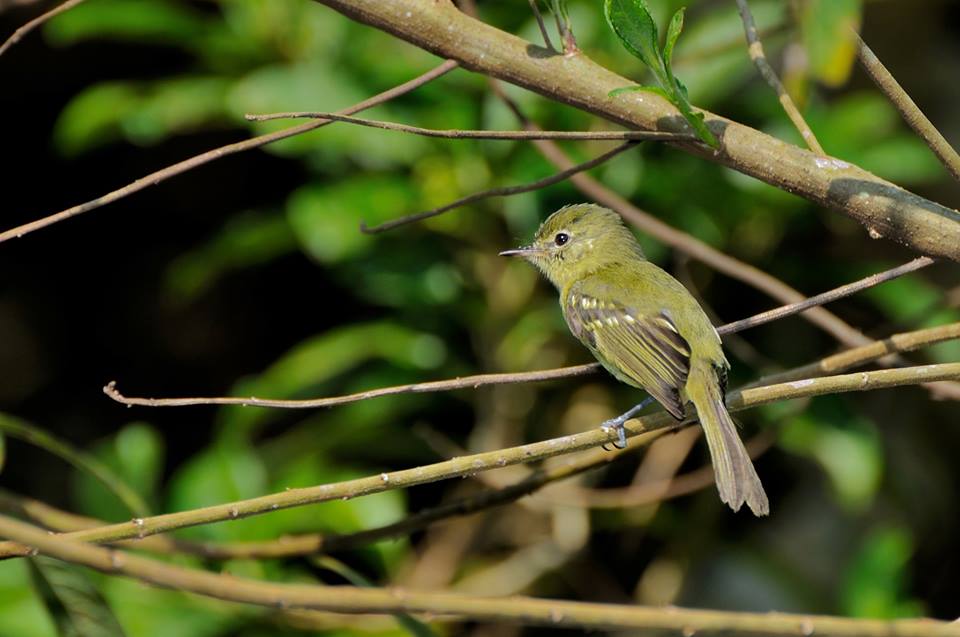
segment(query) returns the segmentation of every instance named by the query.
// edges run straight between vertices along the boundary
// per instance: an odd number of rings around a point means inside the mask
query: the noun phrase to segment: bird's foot
[[[620,415],[604,422],[601,426],[601,430],[605,432],[616,431],[618,435],[617,440],[611,443],[616,449],[621,450],[627,447],[625,427],[625,423],[650,404],[654,400],[650,397],[648,397],[627,411]],[[606,442],[602,446],[603,450],[608,450]]]

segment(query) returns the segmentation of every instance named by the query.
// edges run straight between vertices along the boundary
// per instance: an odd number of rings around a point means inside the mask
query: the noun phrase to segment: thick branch
[[[111,549],[92,546],[49,534],[44,530],[0,515],[0,535],[25,543],[52,557],[93,568],[109,574],[122,574],[174,590],[187,591],[223,600],[287,609],[310,609],[352,613],[365,612],[387,612],[428,613],[435,616],[451,616],[465,619],[588,629],[636,628],[676,634],[734,634],[780,636],[807,635],[864,637],[898,635],[904,637],[936,637],[957,634],[948,623],[931,620],[868,620],[821,616],[772,613],[743,613],[546,600],[523,597],[499,598],[381,588],[359,588],[351,586],[317,586],[264,582],[177,566]]]
[[[380,29],[445,58],[457,59],[467,68],[496,77],[633,129],[650,130],[688,131],[685,122],[668,102],[651,93],[635,92],[610,98],[611,91],[634,83],[598,65],[584,55],[559,55],[467,16],[446,0],[397,0],[387,3],[377,0],[317,0],[352,18]],[[853,217],[866,226],[873,237],[887,236],[924,254],[960,260],[960,213],[922,198],[846,162],[820,156],[771,137],[759,131],[706,112],[708,124],[722,142],[722,151],[712,152],[697,144],[675,143],[680,148],[725,165]]]

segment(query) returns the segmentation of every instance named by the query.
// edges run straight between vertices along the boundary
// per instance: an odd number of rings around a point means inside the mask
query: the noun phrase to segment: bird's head
[[[519,256],[537,266],[558,289],[562,289],[576,281],[613,263],[629,259],[643,258],[643,254],[634,236],[624,225],[619,215],[611,210],[594,204],[574,204],[560,209],[551,215],[542,223],[530,245],[502,252],[500,256]]]

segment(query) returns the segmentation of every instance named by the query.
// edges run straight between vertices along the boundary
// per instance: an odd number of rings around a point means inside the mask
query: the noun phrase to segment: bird
[[[647,405],[651,396],[678,421],[686,419],[691,405],[703,429],[710,452],[720,499],[736,512],[745,503],[757,517],[769,514],[769,500],[724,402],[728,365],[719,334],[695,298],[677,279],[646,259],[638,242],[616,212],[592,203],[567,205],[550,215],[541,225],[530,245],[501,252],[501,256],[520,257],[533,264],[558,289],[563,316],[571,332],[617,380],[647,392],[648,398],[620,416],[604,423],[604,428],[616,427],[622,448],[626,443],[623,424]]]

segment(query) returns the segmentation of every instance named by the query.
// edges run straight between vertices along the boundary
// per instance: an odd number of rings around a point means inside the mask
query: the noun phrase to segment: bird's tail
[[[761,516],[769,514],[769,503],[753,464],[739,436],[735,425],[725,406],[723,394],[716,372],[709,362],[703,361],[691,368],[686,387],[687,395],[693,403],[706,436],[714,467],[717,486],[721,500],[737,511],[745,502],[756,516]]]

